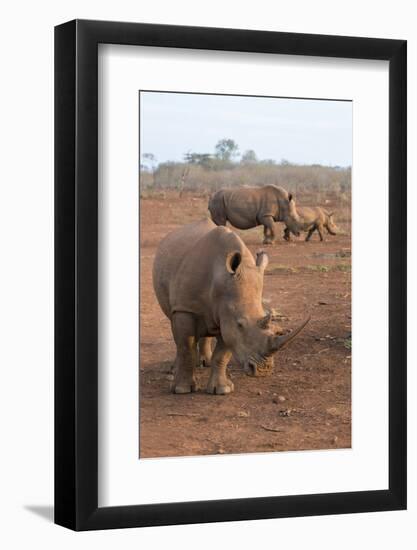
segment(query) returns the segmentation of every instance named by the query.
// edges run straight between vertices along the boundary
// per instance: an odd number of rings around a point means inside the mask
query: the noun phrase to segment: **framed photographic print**
[[[55,522],[75,530],[83,530],[392,510],[406,508],[406,41],[394,40],[76,20],[55,28],[55,214],[56,302],[55,361]]]

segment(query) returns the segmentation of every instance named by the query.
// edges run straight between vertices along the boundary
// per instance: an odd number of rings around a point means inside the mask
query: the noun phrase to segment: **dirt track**
[[[316,233],[309,244],[299,240],[288,243],[281,239],[282,228],[277,226],[280,236],[275,245],[266,248],[270,262],[265,275],[264,299],[283,315],[282,326],[292,328],[309,312],[313,319],[300,336],[285,350],[275,356],[275,374],[266,378],[247,377],[238,365],[233,364],[229,370],[235,386],[235,392],[227,396],[207,395],[204,390],[208,377],[207,369],[199,368],[197,374],[200,391],[186,395],[174,395],[168,391],[171,383],[167,371],[176,355],[169,323],[160,309],[152,288],[152,265],[157,245],[166,234],[180,225],[203,218],[206,214],[207,197],[180,197],[176,194],[164,197],[141,199],[141,278],[140,393],[140,457],[183,456],[188,455],[338,448],[346,448],[351,446],[351,352],[350,348],[351,310],[350,232],[348,224],[339,222],[337,208],[335,218],[343,233],[334,237],[327,235],[321,244]],[[262,247],[262,227],[239,233],[252,252]]]

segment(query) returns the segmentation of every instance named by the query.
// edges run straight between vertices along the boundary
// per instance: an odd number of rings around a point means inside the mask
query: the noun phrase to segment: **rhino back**
[[[230,274],[226,272],[226,260],[230,253],[240,252],[243,264],[254,266],[255,262],[252,255],[240,238],[228,228],[221,226],[213,229],[196,242],[183,259],[169,285],[169,298],[171,311],[185,311],[193,313],[204,321],[209,331],[213,330],[218,324],[218,310],[221,301],[227,293],[226,282],[230,278]]]
[[[323,210],[319,207],[297,207],[297,212],[304,223],[313,223],[318,222],[323,215]]]
[[[170,282],[177,272],[181,263],[196,243],[216,226],[211,220],[206,219],[190,224],[188,224],[168,234],[160,243],[156,252],[153,267],[153,284],[156,295],[161,308],[167,317],[171,318],[171,309],[169,295]]]
[[[263,187],[251,187],[236,189],[225,190],[224,195],[224,201],[227,218],[231,224],[239,229],[247,229],[259,225],[262,217],[268,215],[276,217],[278,213],[277,192],[278,188],[274,186],[267,186]]]
[[[226,257],[232,252],[240,252],[243,262],[255,266],[254,258],[241,239],[228,228],[215,226],[209,219],[204,221],[188,225],[174,232],[162,243],[158,250],[154,265],[154,287],[161,307],[167,317],[171,318],[174,311],[184,311],[193,313],[200,318],[204,319],[206,326],[209,331],[218,325],[217,311],[218,303],[218,291],[226,274]]]

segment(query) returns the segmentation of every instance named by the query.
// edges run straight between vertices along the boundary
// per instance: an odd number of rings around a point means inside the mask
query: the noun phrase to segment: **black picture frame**
[[[406,111],[406,41],[214,28],[206,28],[79,20],[74,20],[55,27],[55,523],[76,530],[85,530],[302,516],[406,509]],[[328,494],[315,494],[98,508],[98,351],[97,347],[98,323],[98,45],[103,43],[328,57],[383,60],[389,61],[389,489]]]

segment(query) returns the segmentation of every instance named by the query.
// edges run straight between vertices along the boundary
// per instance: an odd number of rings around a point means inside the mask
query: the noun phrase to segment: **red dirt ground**
[[[204,390],[208,377],[208,369],[197,369],[198,392],[186,395],[170,394],[169,368],[176,354],[169,322],[160,309],[152,288],[152,265],[158,243],[166,234],[179,226],[207,216],[207,197],[180,197],[176,194],[141,199],[141,267],[140,311],[141,317],[140,353],[140,458],[153,457],[342,448],[351,447],[351,352],[350,348],[351,316],[350,224],[345,210],[335,209],[335,219],[342,232],[334,237],[327,235],[321,244],[316,233],[308,244],[301,238],[288,244],[281,238],[283,227],[277,224],[279,237],[273,246],[265,247],[270,261],[265,274],[264,299],[283,316],[281,323],[284,328],[294,328],[309,312],[312,318],[309,324],[288,348],[275,356],[275,372],[270,377],[254,378],[246,376],[240,366],[233,363],[229,370],[235,386],[235,392],[226,396],[208,395]],[[238,233],[253,253],[262,247],[262,227]]]

